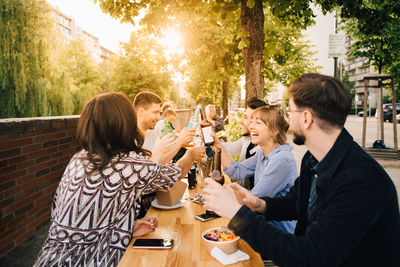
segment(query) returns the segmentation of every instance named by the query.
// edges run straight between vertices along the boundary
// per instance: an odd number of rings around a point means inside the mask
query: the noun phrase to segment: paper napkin
[[[235,252],[231,254],[225,254],[222,250],[217,247],[214,247],[211,251],[211,255],[224,265],[227,265],[235,263],[239,261],[249,260],[250,259],[249,255],[240,250],[238,250]]]

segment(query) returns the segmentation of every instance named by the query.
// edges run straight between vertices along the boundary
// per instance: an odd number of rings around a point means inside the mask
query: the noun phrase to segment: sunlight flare
[[[168,50],[174,51],[178,51],[180,47],[182,39],[179,33],[175,31],[167,31],[163,33],[163,37],[160,39],[160,43],[168,47]]]

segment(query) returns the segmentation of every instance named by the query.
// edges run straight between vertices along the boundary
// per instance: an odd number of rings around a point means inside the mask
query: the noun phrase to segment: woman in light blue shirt
[[[295,159],[291,151],[292,147],[286,143],[286,134],[289,126],[283,115],[279,111],[277,107],[268,105],[256,109],[252,116],[251,123],[249,129],[252,143],[260,146],[261,149],[252,157],[240,163],[238,163],[231,159],[219,140],[215,137],[215,147],[221,150],[221,161],[224,168],[223,171],[233,179],[243,179],[254,174],[254,186],[250,192],[257,197],[278,197],[285,196],[294,183],[297,176],[297,167]],[[296,221],[269,221],[273,224],[284,231],[290,233],[294,232]]]

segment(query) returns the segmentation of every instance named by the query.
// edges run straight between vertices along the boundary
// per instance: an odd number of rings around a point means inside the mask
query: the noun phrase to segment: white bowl
[[[202,239],[207,251],[210,253],[213,248],[217,247],[227,254],[231,254],[237,251],[239,247],[239,241],[240,237],[238,235],[236,239],[228,241],[212,241],[205,238],[204,235],[209,232],[215,230],[220,229],[222,228],[213,228],[207,230],[202,233]]]

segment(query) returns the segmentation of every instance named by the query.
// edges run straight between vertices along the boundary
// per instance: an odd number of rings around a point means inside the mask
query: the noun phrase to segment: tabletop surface
[[[211,228],[227,226],[229,220],[225,218],[218,218],[203,222],[194,218],[195,215],[205,213],[205,209],[199,204],[193,203],[191,200],[187,199],[182,207],[170,210],[162,210],[151,207],[146,215],[156,217],[158,221],[158,226],[156,231],[140,238],[174,238],[174,245],[172,249],[161,250],[155,249],[133,249],[132,245],[136,238],[133,238],[118,266],[120,267],[131,266],[143,266],[150,267],[155,266],[159,267],[166,266],[194,266],[199,267],[204,266],[224,266],[207,252],[201,240],[201,234],[206,230]],[[250,260],[239,262],[228,266],[263,266],[260,255],[253,250],[244,240],[239,240],[239,249],[246,253],[250,256]],[[196,192],[201,193],[201,186],[199,183],[194,190],[186,190],[183,200],[187,197],[194,197]]]

